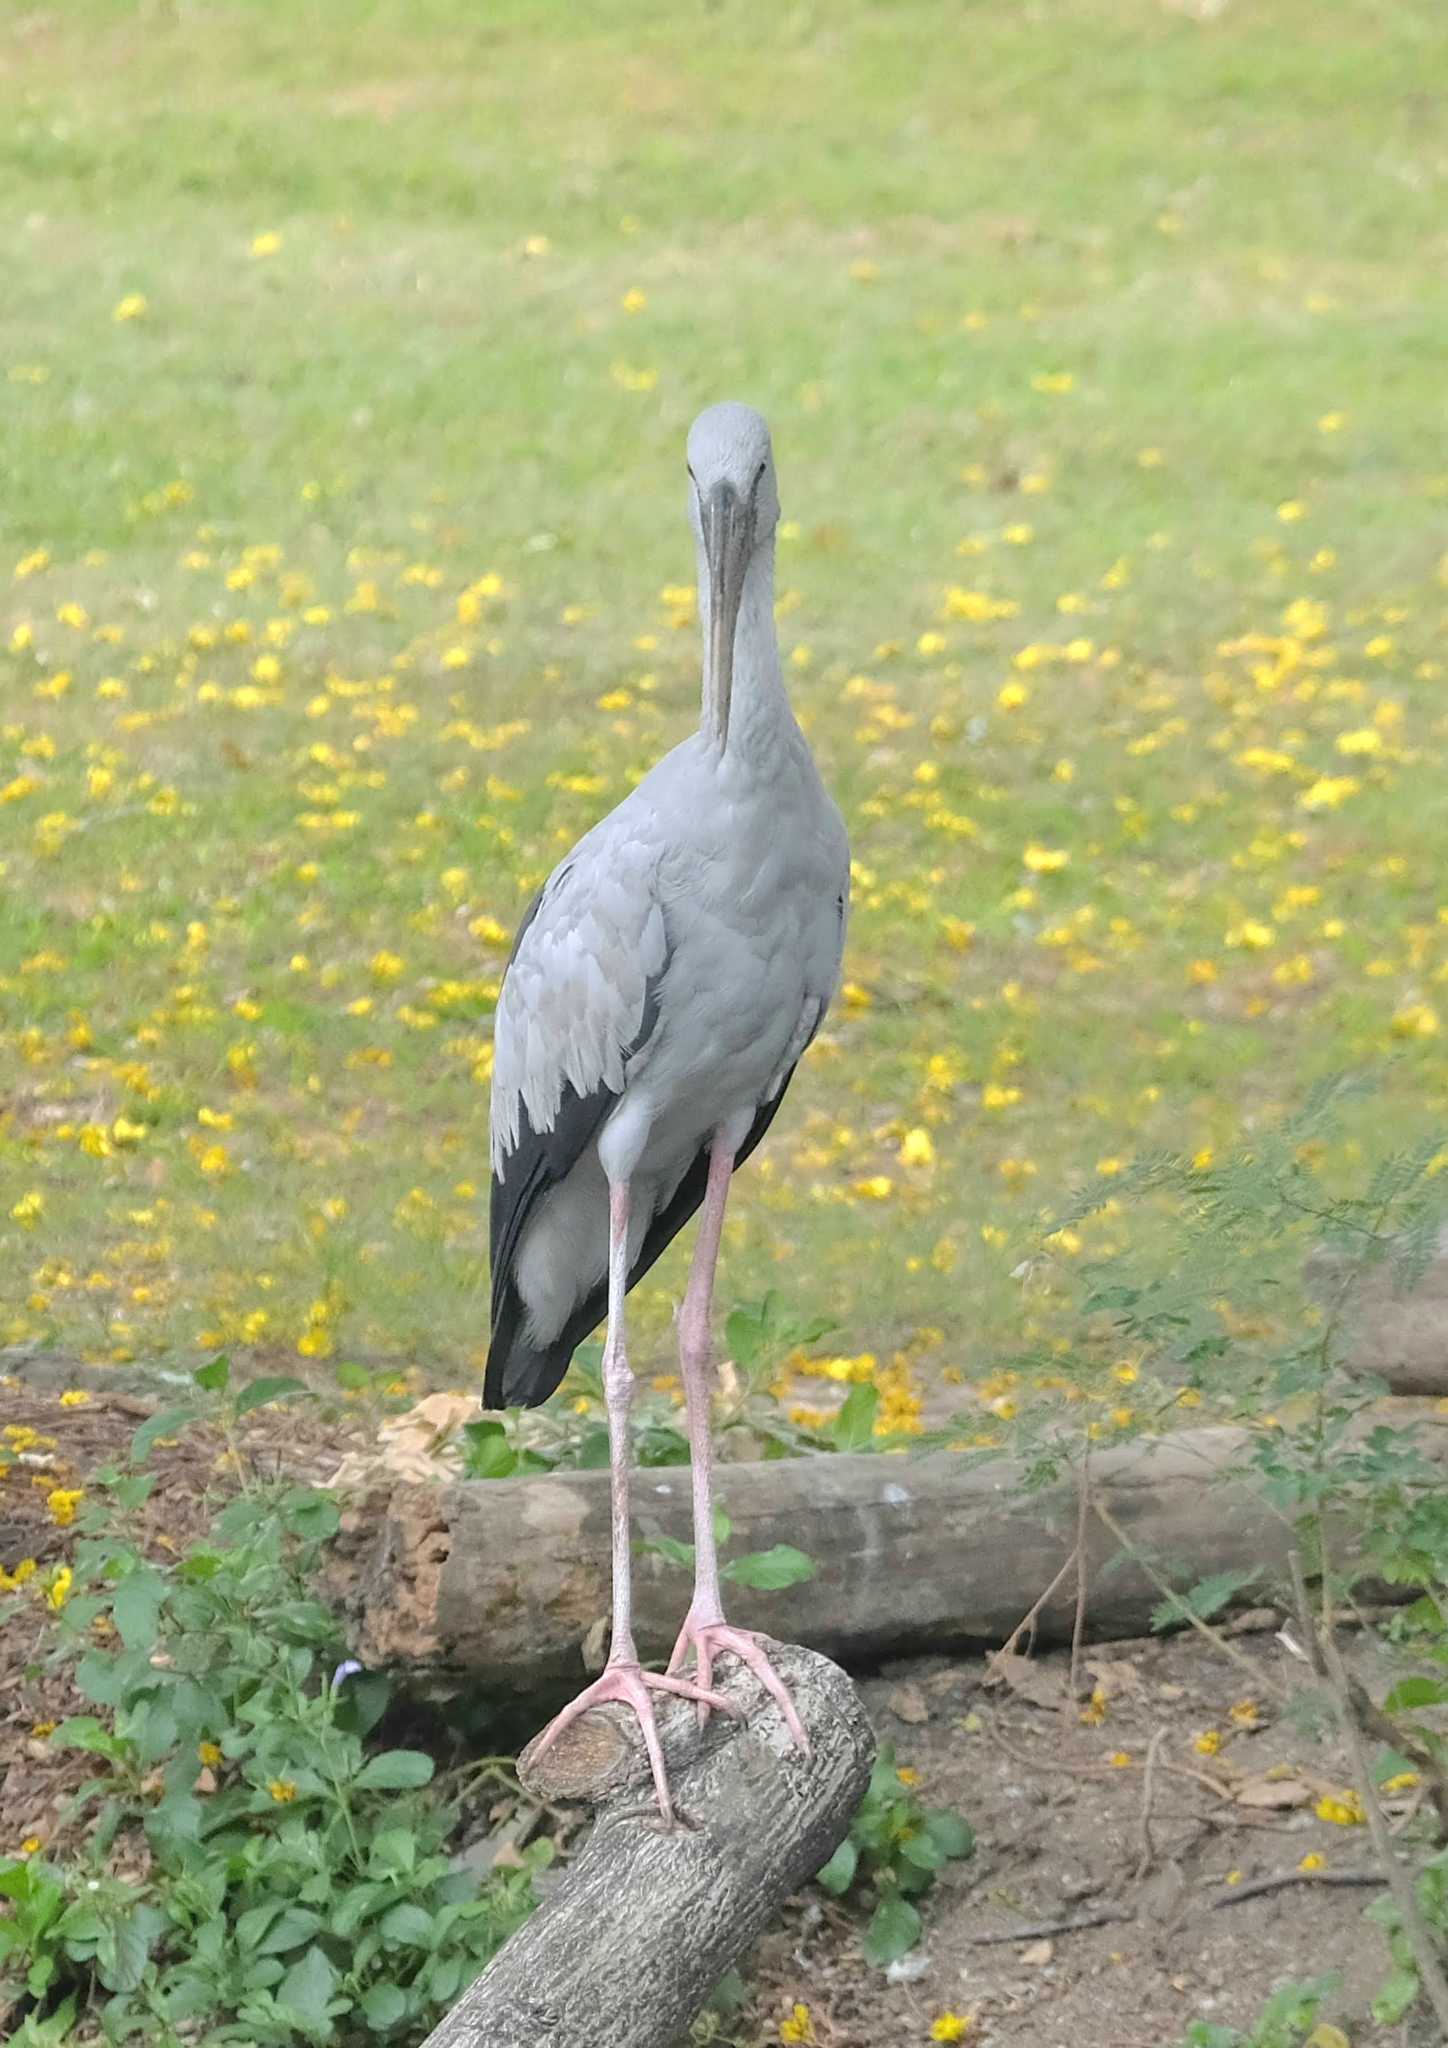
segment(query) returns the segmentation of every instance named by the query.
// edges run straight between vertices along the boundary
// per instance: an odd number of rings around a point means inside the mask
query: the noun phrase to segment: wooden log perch
[[[716,1715],[699,1731],[693,1706],[674,1700],[658,1713],[680,1824],[670,1831],[661,1823],[636,1722],[612,1705],[580,1717],[539,1760],[525,1750],[519,1769],[525,1787],[549,1803],[583,1798],[597,1810],[593,1829],[550,1896],[428,2038],[425,2048],[673,2048],[724,1972],[770,1920],[784,1900],[826,1862],[844,1836],[867,1783],[876,1745],[863,1709],[845,1673],[824,1659],[795,1646],[777,1645],[771,1654],[798,1707],[812,1749],[807,1757],[796,1750],[777,1709],[737,1659],[724,1659],[715,1682],[746,1711],[742,1722]]]
[[[1013,1460],[974,1467],[957,1455],[844,1454],[719,1467],[716,1492],[733,1525],[736,1553],[794,1544],[816,1559],[816,1577],[774,1594],[730,1587],[730,1617],[846,1661],[1001,1642],[1057,1574],[1076,1537],[1075,1477],[1031,1491]],[[608,1612],[608,1474],[590,1471],[429,1487],[400,1487],[349,1512],[336,1590],[353,1612],[356,1653],[367,1664],[456,1673],[512,1691],[581,1681],[582,1644]],[[1180,1586],[1223,1570],[1258,1567],[1266,1584],[1285,1579],[1288,1527],[1245,1482],[1223,1478],[1246,1454],[1244,1431],[1202,1427],[1095,1453],[1092,1488],[1132,1541]],[[1096,1640],[1142,1633],[1160,1596],[1154,1583],[1132,1562],[1101,1574],[1117,1545],[1094,1520],[1090,1529],[1090,1630]],[[688,1598],[687,1579],[656,1555],[642,1554],[635,1574],[636,1630],[646,1660],[667,1655]],[[634,1498],[637,1535],[689,1538],[689,1480],[681,1467],[638,1471]],[[1047,1642],[1070,1636],[1075,1592],[1068,1581],[1043,1608],[1037,1633]],[[1448,1433],[1426,1418],[1423,1435],[1442,1444]]]

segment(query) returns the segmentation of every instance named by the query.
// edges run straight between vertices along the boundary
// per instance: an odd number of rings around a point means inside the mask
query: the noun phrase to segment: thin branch
[[[974,1945],[995,1945],[1026,1941],[1091,1929],[1103,1925],[1134,1920],[1137,1915],[1124,1909],[1103,1908],[1095,1911],[1063,1919],[1034,1923],[1012,1931],[994,1931],[970,1935],[966,1938]]]
[[[1413,1954],[1420,1981],[1444,2035],[1448,2040],[1448,1985],[1432,1934],[1420,1911],[1412,1877],[1398,1861],[1373,1781],[1362,1733],[1355,1714],[1348,1677],[1335,1642],[1328,1636],[1321,1645],[1333,1685],[1342,1731],[1349,1750],[1373,1844],[1402,1921],[1403,1932]]]
[[[1423,1742],[1409,1729],[1396,1722],[1374,1702],[1363,1683],[1337,1659],[1343,1673],[1347,1702],[1359,1727],[1380,1742],[1410,1758],[1421,1773],[1427,1797],[1431,1800],[1441,1829],[1448,1833],[1448,1780],[1439,1761]],[[1329,1674],[1321,1636],[1313,1617],[1300,1553],[1294,1548],[1288,1556],[1298,1621],[1304,1640],[1303,1646],[1316,1675],[1327,1683]]]
[[[1151,1738],[1145,1763],[1142,1802],[1139,1826],[1139,1853],[1134,1875],[1137,1881],[1144,1879],[1155,1861],[1155,1846],[1151,1830],[1152,1808],[1159,1754],[1168,1730],[1164,1725],[1158,1727]]]
[[[1078,1513],[1075,1550],[1076,1564],[1076,1596],[1068,1680],[1069,1693],[1073,1699],[1080,1696],[1080,1661],[1085,1628],[1088,1585],[1089,1552],[1087,1538],[1091,1500],[1090,1461],[1089,1440],[1084,1446],[1078,1474]]]
[[[1228,1907],[1242,1901],[1294,1885],[1337,1886],[1380,1886],[1390,1883],[1390,1879],[1381,1871],[1361,1869],[1337,1871],[1325,1869],[1294,1869],[1267,1875],[1228,1888],[1209,1902],[1213,1909]]]
[[[1196,1632],[1237,1665],[1249,1676],[1255,1686],[1265,1681],[1283,1697],[1287,1691],[1276,1675],[1257,1665],[1219,1631],[1187,1608],[1182,1616]],[[1132,1557],[1164,1598],[1176,1600],[1178,1596],[1165,1578],[1145,1556],[1134,1547],[1129,1536],[1098,1497],[1092,1504],[1097,1515],[1128,1555]]]
[[[1014,1653],[1022,1636],[1028,1634],[1033,1640],[1036,1621],[1047,1603],[1062,1585],[1075,1564],[1078,1552],[1074,1546],[1053,1579],[1014,1628],[999,1650],[992,1652],[988,1661],[993,1669],[997,1658]]]

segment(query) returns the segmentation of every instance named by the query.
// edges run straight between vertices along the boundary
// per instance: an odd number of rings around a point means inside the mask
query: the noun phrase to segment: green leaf
[[[385,2032],[399,2023],[407,2014],[407,1999],[401,1988],[394,1983],[384,1982],[372,1985],[363,1998],[362,2011],[367,2023],[374,2031]]]
[[[1210,1620],[1241,1590],[1260,1577],[1257,1567],[1238,1570],[1229,1570],[1203,1578],[1185,1594],[1171,1593],[1152,1612],[1151,1625],[1154,1631],[1161,1631],[1194,1618]]]
[[[373,1838],[369,1848],[368,1869],[382,1873],[404,1873],[414,1869],[416,1858],[416,1840],[412,1830],[400,1826],[380,1830]]]
[[[355,1781],[357,1789],[414,1789],[430,1783],[434,1773],[433,1759],[422,1752],[392,1749],[369,1760]]]
[[[188,1408],[175,1407],[158,1413],[140,1425],[133,1435],[129,1453],[132,1464],[143,1462],[159,1438],[173,1436],[194,1420],[194,1411]]]
[[[74,1748],[112,1758],[120,1753],[121,1743],[95,1716],[80,1716],[67,1719],[54,1729],[49,1739],[51,1746],[58,1748]]]
[[[517,1455],[509,1441],[504,1424],[491,1418],[467,1423],[462,1430],[464,1446],[464,1470],[468,1477],[479,1479],[495,1479],[515,1476],[518,1464]]]
[[[1385,1712],[1396,1713],[1448,1703],[1448,1680],[1436,1679],[1424,1676],[1414,1676],[1401,1681],[1388,1695],[1384,1703]]]
[[[836,1449],[840,1451],[860,1451],[868,1448],[872,1440],[874,1423],[880,1400],[879,1389],[867,1382],[853,1386],[831,1427],[831,1436]]]
[[[862,1939],[862,1949],[867,1961],[882,1969],[909,1952],[919,1940],[922,1925],[919,1913],[907,1900],[892,1891],[884,1896],[877,1907]]]
[[[961,1817],[944,1809],[927,1813],[925,1824],[926,1830],[949,1859],[962,1859],[972,1855],[976,1842],[974,1829]]]
[[[793,1546],[778,1544],[765,1551],[746,1554],[725,1566],[721,1575],[743,1585],[767,1591],[780,1590],[814,1578],[817,1568],[814,1560]]]
[[[150,1947],[140,1913],[134,1913],[103,1931],[97,1940],[96,1953],[97,1972],[103,1985],[109,1990],[120,1993],[134,1991],[139,1985],[145,1972]]]
[[[195,1386],[209,1392],[222,1392],[227,1389],[230,1379],[230,1361],[226,1354],[219,1354],[192,1375]]]
[[[899,1844],[901,1856],[918,1869],[929,1872],[937,1871],[946,1861],[946,1854],[928,1831],[923,1828],[916,1832],[905,1836]]]
[[[273,1376],[259,1378],[247,1384],[236,1397],[235,1411],[238,1418],[263,1406],[298,1395],[311,1398],[314,1391],[294,1376]]]
[[[322,1916],[314,1910],[288,1905],[256,1944],[256,1953],[260,1955],[283,1954],[297,1947],[322,1925]]]
[[[693,1569],[695,1562],[695,1549],[693,1545],[667,1535],[659,1535],[643,1541],[639,1547],[645,1551],[659,1556],[669,1563],[682,1569]]]
[[[379,1924],[382,1935],[389,1943],[415,1947],[432,1947],[434,1939],[434,1922],[431,1914],[414,1902],[404,1901],[385,1914]]]
[[[858,1866],[858,1851],[853,1841],[846,1836],[827,1863],[815,1874],[815,1881],[828,1891],[837,1896],[843,1895],[853,1882]]]
[[[166,1598],[166,1581],[155,1568],[142,1564],[133,1568],[119,1584],[113,1597],[112,1617],[127,1649],[143,1649],[149,1652],[155,1647],[159,1617]]]
[[[1418,1998],[1420,1986],[1417,1970],[1410,1968],[1398,1968],[1391,1972],[1381,1987],[1370,2008],[1373,2019],[1380,2025],[1393,2026],[1402,2020]]]
[[[311,2029],[320,2031],[328,2017],[327,2007],[337,1983],[337,1972],[320,1946],[312,1945],[286,1973],[277,1990],[277,2000],[299,2015]]]

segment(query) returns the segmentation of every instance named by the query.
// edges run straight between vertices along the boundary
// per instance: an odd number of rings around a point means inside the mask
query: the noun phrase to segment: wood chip
[[[1270,1810],[1285,1810],[1311,1803],[1315,1796],[1313,1787],[1301,1778],[1292,1776],[1274,1778],[1270,1773],[1244,1780],[1237,1788],[1234,1795],[1237,1804],[1248,1808]]]
[[[912,1682],[897,1687],[887,1696],[886,1704],[890,1712],[898,1719],[910,1725],[922,1725],[930,1719],[930,1708],[920,1687]]]
[[[1050,1709],[1059,1707],[1065,1695],[1062,1678],[1031,1659],[1012,1652],[999,1651],[990,1659],[986,1684],[1006,1684],[1013,1693],[1034,1705]]]
[[[1034,1967],[1041,1967],[1051,1962],[1054,1957],[1054,1943],[1048,1939],[1040,1939],[1030,1943],[1021,1951],[1019,1960],[1024,1964]]]

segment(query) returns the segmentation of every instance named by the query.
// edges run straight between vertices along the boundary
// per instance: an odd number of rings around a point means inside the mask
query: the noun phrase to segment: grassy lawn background
[[[0,1342],[139,1357],[225,1343],[268,1356],[391,1357],[466,1383],[485,1347],[488,1020],[514,919],[558,854],[695,718],[698,670],[681,447],[693,411],[723,394],[750,397],[773,419],[785,501],[780,627],[795,700],[850,821],[858,870],[847,991],[763,1157],[739,1182],[722,1291],[831,1310],[843,1354],[909,1355],[892,1418],[942,1365],[976,1377],[995,1353],[1053,1329],[1058,1299],[1010,1277],[1077,1192],[1152,1146],[1215,1147],[1334,1067],[1393,1059],[1373,1138],[1410,1132],[1443,1097],[1448,845],[1448,473],[1442,360],[1448,321],[1448,22],[1431,0],[1181,8],[1135,0],[606,10],[448,0],[167,7],[71,0],[0,24],[0,476]],[[638,1359],[666,1369],[678,1251],[640,1291]],[[1109,1215],[1053,1249],[1063,1263],[1124,1244],[1129,1220]]]

